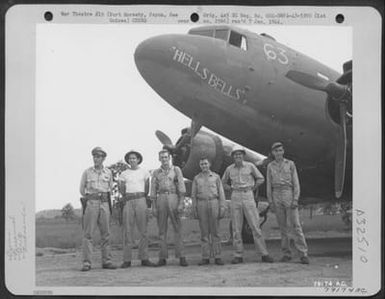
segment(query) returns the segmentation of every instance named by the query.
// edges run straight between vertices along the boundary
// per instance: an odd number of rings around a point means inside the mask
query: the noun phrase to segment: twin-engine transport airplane
[[[166,135],[158,131],[157,135],[164,145],[173,151],[175,163],[181,165],[185,177],[191,179],[199,171],[198,162],[200,155],[209,153],[214,159],[214,170],[220,173],[230,164],[229,149],[214,135],[198,130],[203,125],[233,141],[259,153],[268,153],[272,142],[283,141],[288,159],[294,160],[297,166],[301,183],[301,198],[303,203],[341,198],[351,199],[352,187],[352,61],[343,64],[344,73],[342,75],[320,63],[275,41],[274,37],[228,26],[207,26],[192,29],[186,34],[170,34],[153,37],[142,42],[136,49],[135,60],[138,70],[150,86],[167,102],[193,120],[191,128],[185,130],[175,146]]]

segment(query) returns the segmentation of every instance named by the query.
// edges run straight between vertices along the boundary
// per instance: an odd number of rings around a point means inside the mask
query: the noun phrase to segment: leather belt
[[[203,200],[201,201],[205,200],[209,200],[207,201],[214,200],[218,200],[219,197],[204,197],[206,198],[201,197],[197,197],[198,200]]]
[[[252,188],[243,188],[245,189],[241,188],[243,189],[233,189],[233,191],[238,192],[247,192],[252,191]]]
[[[124,196],[124,200],[127,201],[141,198],[145,198],[145,193],[143,192],[136,192],[134,193],[126,193]]]
[[[102,202],[108,202],[109,200],[109,192],[98,192],[100,193],[96,193],[88,194],[87,193],[86,198],[92,200],[100,200]]]
[[[159,193],[157,194],[176,194],[176,191],[161,190],[157,192]]]

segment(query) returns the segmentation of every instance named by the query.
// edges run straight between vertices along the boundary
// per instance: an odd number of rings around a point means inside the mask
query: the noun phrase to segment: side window
[[[247,42],[246,37],[236,32],[232,31],[231,30],[229,42],[232,45],[242,49],[243,50],[247,51]]]
[[[228,34],[229,30],[225,29],[216,29],[215,32],[215,38],[220,39],[226,41],[228,40]]]

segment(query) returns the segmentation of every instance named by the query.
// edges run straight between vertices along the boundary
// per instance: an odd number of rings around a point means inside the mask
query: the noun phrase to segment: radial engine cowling
[[[183,146],[179,146],[179,150],[173,154],[173,161],[174,165],[180,166],[185,178],[192,180],[196,174],[200,172],[199,162],[202,157],[207,157],[211,162],[211,170],[221,175],[222,175],[225,170],[233,161],[231,154],[232,149],[236,146],[236,144],[221,138],[217,135],[200,130],[188,143],[185,137],[183,136],[177,141],[177,147],[180,142],[184,142]],[[262,161],[264,157],[252,151],[246,150],[245,160],[256,164]]]

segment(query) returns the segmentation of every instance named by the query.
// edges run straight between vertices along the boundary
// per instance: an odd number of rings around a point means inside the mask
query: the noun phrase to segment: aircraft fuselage
[[[272,143],[279,140],[285,144],[286,156],[296,162],[301,177],[312,185],[322,186],[322,192],[333,193],[335,145],[338,134],[338,121],[330,116],[330,101],[325,93],[306,88],[288,79],[285,75],[289,70],[298,70],[333,80],[337,79],[340,74],[314,60],[279,43],[270,38],[249,32],[236,31],[246,39],[237,46],[229,43],[229,35],[227,40],[193,34],[181,35],[163,35],[146,40],[138,47],[136,58],[138,67],[142,75],[154,90],[171,105],[187,116],[237,143],[263,154],[267,154]],[[228,27],[230,35],[232,28]],[[348,175],[347,180],[352,180]]]

